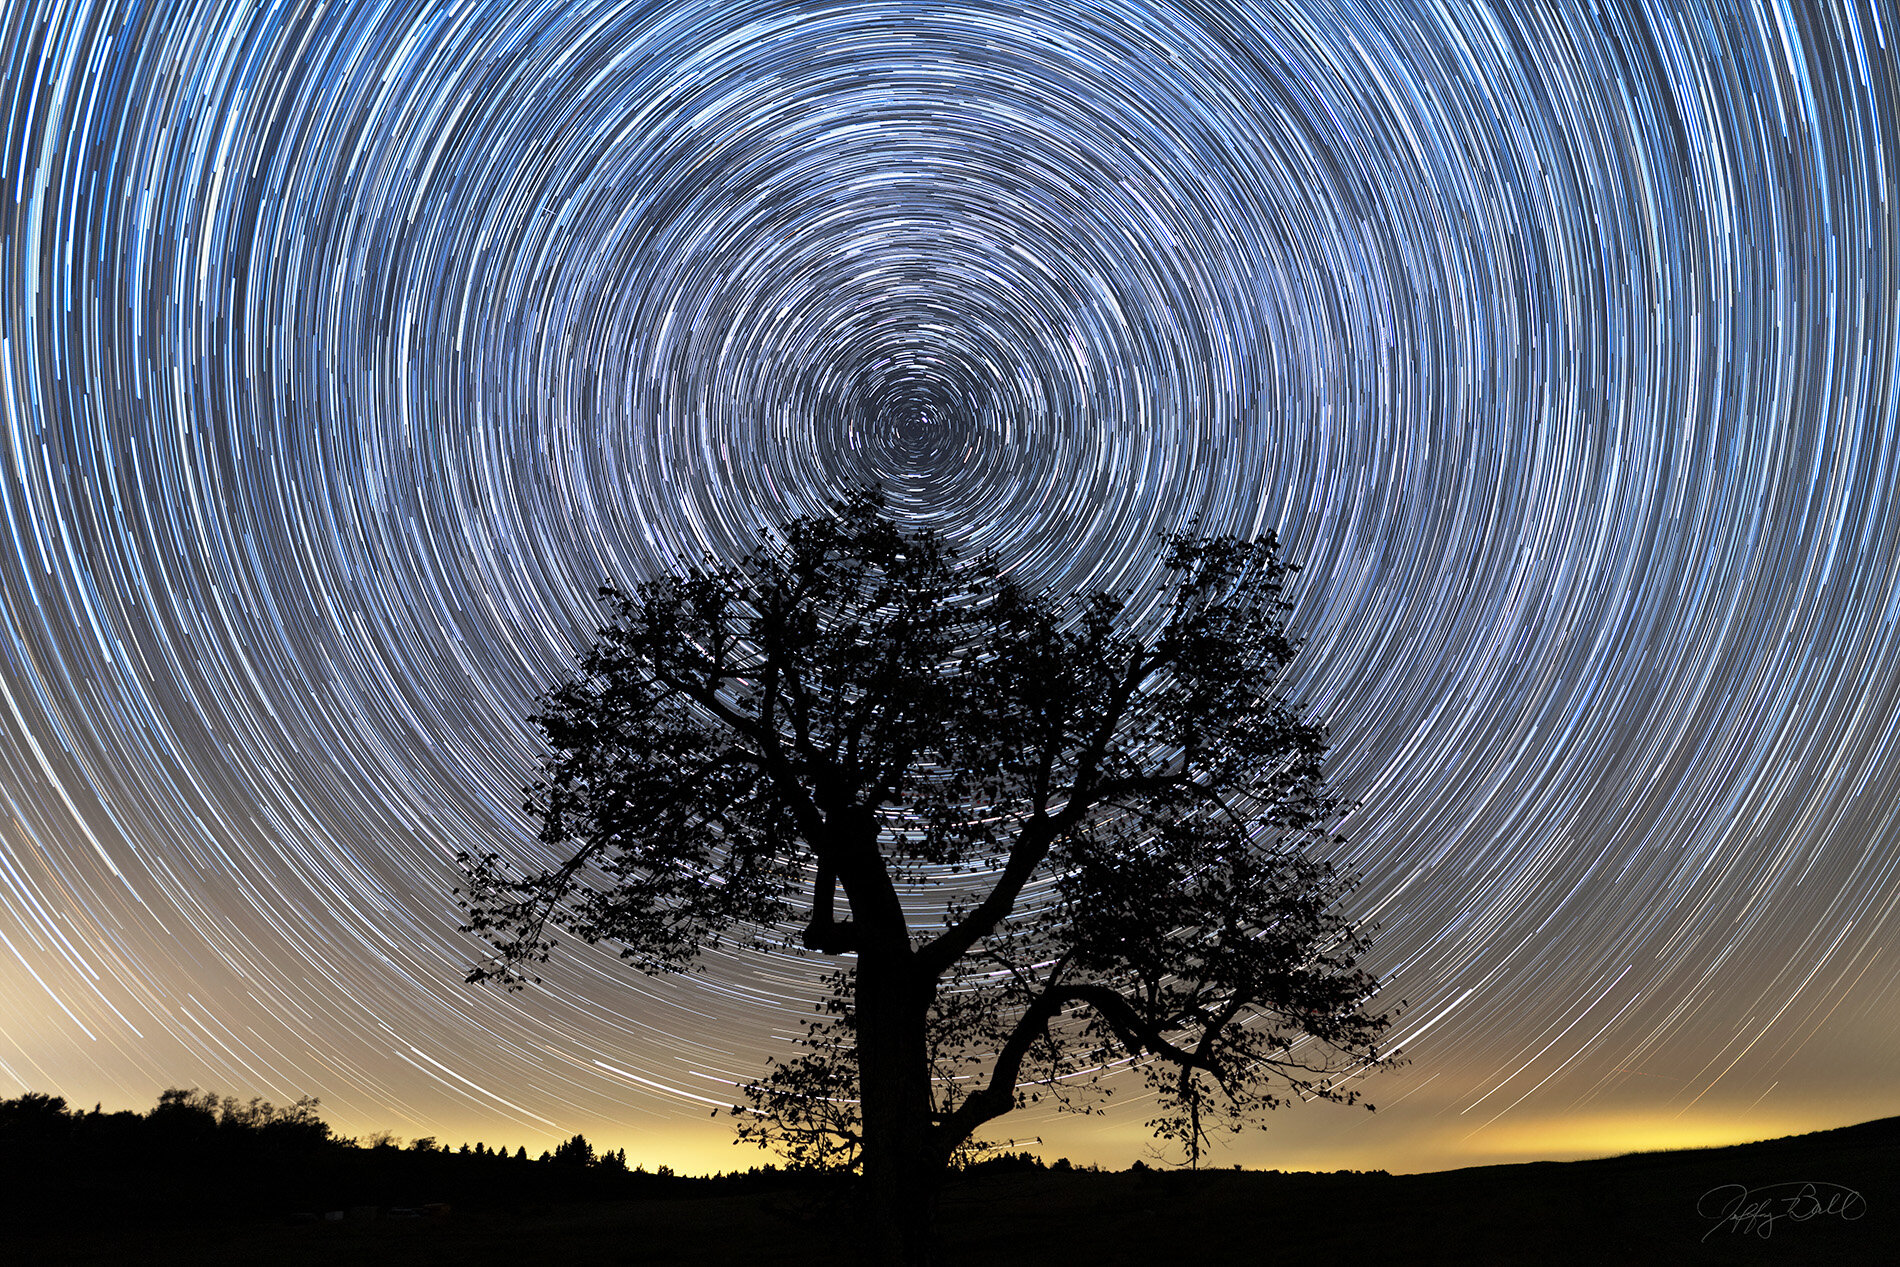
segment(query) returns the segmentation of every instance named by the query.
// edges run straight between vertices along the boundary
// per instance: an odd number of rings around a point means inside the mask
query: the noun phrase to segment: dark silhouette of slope
[[[1837,1267],[1900,1261],[1900,1117],[1726,1148],[1632,1154],[1599,1160],[1490,1166],[1418,1175],[1134,1169],[1116,1174],[1042,1165],[1020,1153],[968,1168],[944,1192],[944,1261],[998,1267],[1055,1262],[1253,1264],[1380,1254],[1393,1263],[1466,1265],[1821,1264]],[[825,1176],[796,1176],[766,1168],[710,1180],[602,1170],[570,1139],[563,1162],[503,1154],[326,1145],[334,1170],[254,1172],[207,1160],[201,1122],[175,1121],[170,1159],[130,1144],[97,1180],[52,1163],[59,1119],[89,1119],[95,1143],[153,1115],[66,1114],[63,1104],[0,1102],[0,1144],[13,1167],[36,1130],[42,1143],[23,1152],[38,1192],[76,1183],[53,1207],[24,1207],[10,1182],[0,1223],[0,1262],[28,1267],[94,1264],[449,1264],[516,1259],[714,1266],[779,1261],[792,1234],[815,1260],[848,1261],[849,1245],[834,1232],[838,1190]],[[341,1220],[297,1219],[320,1189],[344,1201]],[[115,1213],[94,1204],[144,1192]],[[402,1203],[436,1203],[433,1216]]]

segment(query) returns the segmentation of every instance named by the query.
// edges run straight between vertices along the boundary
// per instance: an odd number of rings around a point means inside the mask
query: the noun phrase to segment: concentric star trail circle
[[[1300,563],[1301,698],[1333,727],[1335,783],[1360,801],[1341,856],[1360,872],[1415,1064],[1352,1148],[1495,1148],[1513,1122],[1709,1113],[1776,1122],[1900,1112],[1900,1089],[1865,1056],[1894,1040],[1900,588],[1896,59],[1890,17],[1871,4],[1088,4],[20,3],[0,26],[0,408],[4,408],[0,758],[0,1085],[142,1104],[163,1084],[323,1099],[344,1127],[541,1136],[606,1122],[681,1141],[804,1015],[808,965],[726,958],[687,983],[628,978],[607,954],[575,949],[540,992],[500,999],[458,985],[475,944],[455,931],[453,853],[526,848],[517,792],[538,756],[524,716],[594,627],[596,586],[746,547],[758,529],[873,481],[902,513],[1040,584],[1143,591],[1166,531],[1278,532]],[[1342,1128],[1313,1111],[1274,1124],[1292,1139]]]

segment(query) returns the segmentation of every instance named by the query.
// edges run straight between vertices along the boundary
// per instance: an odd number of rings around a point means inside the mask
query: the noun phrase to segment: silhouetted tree
[[[50,1142],[67,1138],[72,1133],[72,1119],[64,1097],[28,1091],[16,1099],[0,1101],[0,1147],[10,1151],[25,1151],[40,1147]]]
[[[595,1154],[592,1147],[582,1134],[577,1135],[557,1146],[552,1155],[552,1162],[559,1165],[581,1168],[591,1166],[595,1160]]]
[[[1324,736],[1279,689],[1296,645],[1284,626],[1286,573],[1273,540],[1171,539],[1154,617],[1137,624],[1122,599],[1099,593],[1068,601],[1018,587],[986,560],[962,560],[937,533],[900,529],[869,492],[785,526],[744,557],[602,593],[612,616],[573,678],[550,693],[536,719],[552,751],[527,797],[548,867],[520,875],[494,856],[464,858],[469,925],[495,952],[468,977],[509,982],[548,956],[554,926],[615,944],[642,971],[676,971],[723,940],[844,957],[803,1052],[748,1089],[740,1130],[801,1160],[861,1166],[879,1261],[923,1261],[935,1190],[953,1151],[981,1125],[1046,1092],[1065,1097],[1118,1063],[1140,1067],[1160,1106],[1150,1126],[1198,1160],[1217,1117],[1231,1126],[1292,1096],[1353,1102],[1350,1076],[1376,1063],[1387,1018],[1365,1010],[1378,983],[1356,963],[1365,942],[1336,906],[1349,886],[1307,851],[1327,839],[1340,809],[1323,782]]]

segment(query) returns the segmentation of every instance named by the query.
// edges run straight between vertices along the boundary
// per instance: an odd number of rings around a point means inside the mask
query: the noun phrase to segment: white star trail
[[[1359,803],[1344,844],[1413,1064],[1370,1085],[1380,1116],[1285,1112],[1235,1158],[1503,1155],[1505,1127],[1581,1120],[1708,1120],[1737,1137],[1900,1112],[1892,1071],[1900,912],[1900,233],[1894,207],[1900,100],[1892,15],[1869,3],[1497,4],[1331,0],[1154,2],[296,3],[7,0],[0,35],[0,584],[0,1096],[34,1089],[140,1107],[169,1085],[322,1101],[342,1128],[537,1141],[580,1129],[659,1154],[725,1138],[705,1116],[809,1011],[809,966],[730,956],[685,981],[630,976],[607,952],[570,946],[542,989],[507,998],[460,983],[480,945],[457,931],[455,852],[527,849],[519,792],[540,755],[525,717],[597,624],[596,586],[743,549],[757,531],[870,481],[905,515],[1041,584],[1136,591],[1152,582],[1158,533],[1276,531],[1299,564],[1300,699],[1331,728],[1333,784]],[[1105,1126],[1044,1124],[1122,1161],[1144,1116],[1135,1105]]]

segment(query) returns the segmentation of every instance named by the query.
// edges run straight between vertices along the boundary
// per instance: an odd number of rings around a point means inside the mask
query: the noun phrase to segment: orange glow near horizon
[[[1857,1117],[1834,1106],[1755,1117],[1717,1112],[1682,1117],[1668,1111],[1589,1114],[1494,1125],[1474,1134],[1462,1123],[1448,1124],[1442,1119],[1401,1126],[1387,1139],[1353,1138],[1358,1132],[1332,1132],[1315,1105],[1295,1132],[1287,1115],[1216,1149],[1206,1163],[1210,1168],[1290,1171],[1385,1170],[1395,1174],[1424,1173],[1488,1165],[1601,1158],[1633,1153],[1722,1147],[1836,1128],[1900,1112],[1900,1103]],[[629,1166],[668,1167],[682,1175],[710,1175],[778,1163],[777,1155],[734,1142],[722,1114],[721,1120],[661,1124],[635,1131],[615,1122],[577,1123],[569,1130],[541,1135],[496,1129],[492,1119],[437,1133],[438,1142],[453,1148],[464,1142],[527,1148],[531,1157],[578,1132],[598,1150],[626,1149]],[[1024,1132],[992,1131],[995,1139],[1038,1155],[1047,1164],[1065,1156],[1074,1164],[1120,1171],[1138,1160],[1164,1165],[1138,1113],[1128,1113],[1126,1123],[1083,1118],[1026,1123]],[[385,1126],[350,1126],[325,1114],[339,1135],[364,1137]]]
[[[1687,1111],[1661,1104],[1502,1120],[1476,1127],[1453,1106],[1415,1096],[1374,1113],[1322,1104],[1294,1105],[1270,1115],[1239,1136],[1219,1137],[1205,1163],[1209,1168],[1295,1171],[1384,1170],[1394,1174],[1426,1173],[1478,1166],[1610,1157],[1636,1152],[1721,1147],[1837,1128],[1900,1114],[1900,1094],[1790,1100],[1777,1107],[1703,1103]],[[393,1106],[383,1109],[327,1102],[319,1090],[320,1114],[338,1137],[363,1139],[388,1130],[405,1144],[426,1136],[451,1149],[477,1142],[512,1152],[524,1147],[532,1158],[579,1132],[600,1152],[625,1148],[629,1166],[696,1176],[742,1171],[779,1162],[776,1154],[734,1142],[729,1118],[700,1111],[690,1118],[663,1117],[630,1096],[625,1115],[566,1118],[539,1128],[482,1114],[450,1111],[423,1117]],[[1108,1099],[1102,1115],[1018,1114],[995,1122],[985,1138],[1050,1162],[1067,1157],[1073,1164],[1121,1171],[1139,1159],[1151,1165],[1169,1165],[1145,1125],[1148,1106],[1136,1099]],[[156,1102],[158,1091],[144,1097],[76,1084],[26,1087],[64,1096],[73,1109],[146,1112]],[[247,1100],[251,1092],[202,1082],[203,1088]]]

